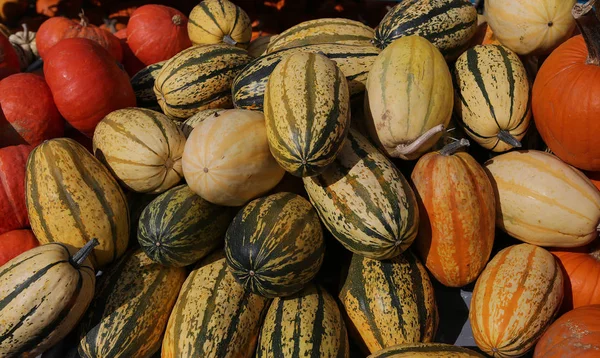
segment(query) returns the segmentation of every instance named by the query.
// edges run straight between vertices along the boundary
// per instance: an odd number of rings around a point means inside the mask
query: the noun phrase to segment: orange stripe
[[[483,309],[482,312],[481,317],[488,318],[488,322],[482,322],[485,336],[479,338],[491,339],[491,323],[489,320],[492,316],[490,309],[494,301],[492,298],[492,294],[495,287],[494,283],[498,274],[512,250],[506,249],[500,253],[493,259],[494,265],[491,269],[485,281],[486,286],[482,298],[477,297],[477,301],[481,301]],[[487,344],[491,346],[491,341]]]

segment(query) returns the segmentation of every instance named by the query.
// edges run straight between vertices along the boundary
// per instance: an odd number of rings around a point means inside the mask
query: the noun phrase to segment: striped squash
[[[102,267],[120,257],[126,250],[129,238],[129,215],[126,197],[116,181],[107,169],[80,144],[71,139],[60,138],[43,142],[32,151],[28,160],[26,174],[26,202],[32,230],[40,243],[61,242],[79,248],[92,239],[97,237],[99,244],[95,248],[91,258],[95,266]]]
[[[92,240],[78,252],[71,246],[58,243],[52,243],[31,249],[14,258],[0,267],[0,357],[36,357],[63,339],[73,329],[84,314],[94,295],[95,277],[94,269],[88,257],[97,240]]]
[[[484,148],[497,152],[504,152],[513,148],[521,146],[520,141],[525,135],[529,126],[531,115],[529,99],[529,83],[526,71],[518,56],[507,48],[499,45],[486,45],[474,47],[462,54],[456,62],[454,71],[455,91],[455,111],[461,120],[461,124],[469,136]]]
[[[279,193],[254,200],[245,206],[236,216],[227,231],[225,239],[225,251],[228,265],[236,280],[249,291],[269,298],[288,296],[299,291],[315,277],[322,263],[325,249],[323,235],[318,216],[307,200],[293,193]]]
[[[297,53],[283,59],[276,67],[269,77],[264,98],[264,109],[267,133],[270,150],[280,166],[290,173],[299,177],[304,177],[317,175],[333,162],[345,139],[350,126],[350,110],[348,86],[343,74],[333,61],[322,55],[311,53]]]
[[[415,35],[396,40],[379,55],[369,73],[366,87],[365,110],[367,126],[371,136],[389,156],[410,160],[415,159],[428,150],[441,138],[441,133],[448,125],[451,119],[453,104],[453,96],[452,78],[445,60],[439,51],[428,41],[422,37]]]
[[[162,69],[162,68],[167,61],[162,61],[146,67],[135,74],[130,80],[133,89],[136,97],[136,102],[138,107],[145,108],[157,111],[161,111],[161,107],[158,103],[158,100],[154,91],[154,86],[155,80]]]
[[[213,115],[218,116],[220,112],[226,111],[223,109],[207,109],[198,112],[179,125],[185,137],[188,138],[192,131],[197,125]]]
[[[552,255],[542,248],[528,244],[520,244],[503,249],[488,264],[476,283],[471,300],[469,317],[474,339],[478,347],[486,353],[495,357],[517,357],[523,355],[534,346],[537,341],[556,316],[563,298],[563,277],[559,266]]]
[[[216,44],[223,43],[236,46],[243,48],[247,48],[250,42],[252,35],[252,28],[250,19],[246,12],[238,6],[227,0],[205,0],[193,8],[189,16],[188,23],[188,31],[189,37],[193,44],[197,45]]]
[[[310,284],[300,292],[287,298],[275,298],[270,306],[261,329],[256,358],[272,358],[287,357],[291,358],[310,357],[334,357],[345,358],[349,357],[349,348],[346,328],[338,306],[333,297],[318,285]]]
[[[165,63],[154,84],[154,91],[158,99],[159,104],[165,114],[174,120],[183,121],[203,109],[232,107],[231,86],[232,82],[239,72],[249,63],[252,58],[245,50],[223,44],[216,45],[193,46],[179,53]]]
[[[209,256],[206,261],[194,269],[185,281],[169,319],[162,346],[162,358],[197,357],[208,357],[221,358],[230,357],[253,358],[263,318],[269,306],[270,300],[246,291],[236,281],[228,269],[223,254]]]
[[[317,45],[310,45],[278,51],[255,59],[246,66],[235,79],[232,85],[233,103],[236,108],[263,111],[264,94],[269,76],[282,59],[297,53],[321,53],[334,61],[346,77],[350,95],[354,97],[361,97],[365,90],[365,85],[369,71],[380,52],[378,48],[371,45],[321,44]]]
[[[447,146],[438,152],[429,153],[420,158],[411,175],[414,186],[418,194],[420,207],[420,220],[418,234],[415,244],[416,249],[427,268],[439,282],[448,287],[462,287],[474,281],[484,268],[489,259],[494,241],[496,212],[495,193],[486,173],[473,157],[464,152],[454,153],[461,146],[469,143],[464,139]]]
[[[162,266],[155,263],[140,250],[131,251],[104,273],[99,281],[96,294],[87,313],[80,323],[78,353],[83,358],[149,357],[160,349],[161,340],[169,315],[186,276],[185,269]]]
[[[129,108],[113,111],[99,122],[94,132],[93,141],[93,151],[95,156],[110,169],[113,174],[124,186],[133,191],[147,193],[160,193],[178,184],[183,176],[181,160],[185,144],[185,137],[177,125],[163,114],[152,110],[140,108]]]
[[[356,45],[369,45],[374,36],[374,32],[372,28],[358,21],[340,18],[321,18],[300,23],[288,29],[270,41],[268,48],[266,52],[268,54],[284,49],[309,45],[322,44],[330,44],[334,43]]]
[[[477,33],[477,12],[474,6],[467,0],[407,0],[401,2],[389,11],[375,30],[374,43],[379,47],[383,49],[399,38],[411,35],[418,35],[425,38],[435,45],[448,60],[456,59],[466,48],[470,39]]]
[[[267,36],[261,36],[251,41],[247,49],[248,53],[254,58],[260,57],[266,52],[271,40],[275,38],[278,35],[269,35]]]
[[[380,261],[370,259],[354,254],[351,261],[348,273],[339,296],[349,319],[350,332],[373,353],[392,346],[405,343],[432,342],[437,328],[438,316],[432,284],[425,268],[409,250],[404,253],[389,260]]]
[[[414,193],[400,171],[364,137],[354,130],[350,130],[347,140],[334,162],[320,175],[303,179],[305,188],[312,203],[326,227],[347,249],[357,254],[375,259],[387,259],[396,256],[408,248],[416,237],[419,219],[419,215]]]
[[[577,247],[587,244],[597,237],[597,228],[600,223],[600,193],[592,183],[578,170],[566,164],[551,154],[539,151],[530,150],[508,152],[489,160],[485,165],[497,197],[497,208],[496,225],[515,238],[535,245],[553,247]]]
[[[413,343],[411,344],[403,344],[384,349],[376,353],[369,356],[368,358],[449,358],[467,358],[471,357],[476,358],[484,358],[484,356],[476,352],[466,348],[442,343]]]
[[[201,259],[222,243],[222,239],[235,213],[231,208],[214,205],[194,193],[186,184],[172,188],[151,202],[143,211],[140,218],[137,239],[144,252],[154,261],[164,265],[180,267],[192,264]]]

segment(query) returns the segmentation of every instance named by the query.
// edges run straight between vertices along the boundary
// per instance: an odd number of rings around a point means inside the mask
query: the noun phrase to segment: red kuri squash
[[[126,72],[122,70],[107,51],[95,42],[85,38],[69,38],[61,41],[49,51],[44,61],[44,75],[52,93],[57,107],[62,115],[74,128],[91,137],[98,122],[106,115],[115,110],[128,107],[135,107],[136,103],[135,95]]]
[[[4,264],[20,254],[33,248],[39,246],[39,243],[31,230],[26,229],[24,230],[13,230],[0,235],[0,266],[4,265]]]
[[[122,62],[123,66],[130,77],[132,77],[141,70],[146,67],[135,55],[127,42],[127,28],[115,32],[115,36],[120,40],[122,46],[123,54],[123,58]]]
[[[27,227],[29,223],[25,200],[25,174],[27,158],[32,149],[29,145],[21,145],[17,146],[12,146],[0,149],[0,234],[17,229]]]
[[[145,5],[135,10],[128,23],[128,34],[127,41],[135,56],[139,59],[147,66],[162,61],[167,60],[183,50],[191,46],[191,42],[188,35],[187,28],[188,19],[184,14],[173,8],[161,5]]]

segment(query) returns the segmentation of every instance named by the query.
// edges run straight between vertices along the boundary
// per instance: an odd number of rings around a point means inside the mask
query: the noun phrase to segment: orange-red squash
[[[2,78],[6,77],[11,74],[20,72],[20,64],[18,56],[15,50],[12,46],[7,36],[0,34],[0,68],[2,71]]]
[[[123,66],[130,77],[132,77],[141,70],[146,67],[135,55],[127,42],[127,28],[117,31],[114,35],[120,40],[123,52],[123,58],[122,62]]]
[[[0,235],[0,267],[15,257],[26,251],[35,247],[39,246],[39,243],[31,230],[26,229],[24,230],[13,230]]]
[[[32,149],[29,145],[20,145],[0,148],[0,234],[13,230],[27,227],[29,224],[25,199],[25,191],[24,187],[25,181],[25,173],[27,158]]]

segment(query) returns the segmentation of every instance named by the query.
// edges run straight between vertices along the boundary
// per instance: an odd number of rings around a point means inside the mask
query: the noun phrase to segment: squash
[[[517,239],[540,246],[571,247],[583,246],[597,237],[597,228],[600,223],[600,193],[582,173],[561,161],[553,155],[539,151],[531,150],[529,151],[514,151],[500,155],[486,162],[485,166],[495,191],[497,200],[496,223],[498,227]]]
[[[182,159],[182,163],[185,180],[193,191],[211,203],[228,206],[240,206],[255,198],[263,195],[276,186],[286,172],[277,163],[270,153],[268,143],[264,117],[262,113],[245,110],[229,110],[209,117],[195,127],[187,139]]]
[[[363,136],[351,129],[343,147],[334,162],[320,175],[303,179],[305,188],[312,203],[326,227],[345,248],[356,254],[375,259],[388,259],[398,255],[407,249],[413,242],[417,234],[419,215],[414,193],[401,172]]]
[[[189,17],[188,28],[189,36],[193,44],[198,45],[223,43],[243,48],[247,48],[250,42],[252,34],[252,30],[250,18],[242,8],[227,0],[204,0],[194,7]]]
[[[86,244],[81,250],[77,251],[71,246],[53,243],[34,248],[21,254],[0,267],[0,314],[2,321],[0,328],[0,355],[4,357],[35,357],[62,340],[76,325],[87,309],[93,296],[96,276],[92,264],[87,257],[98,242],[94,239]]]
[[[139,192],[161,193],[178,184],[183,176],[181,160],[185,143],[185,137],[177,125],[162,114],[148,109],[136,108],[128,108],[111,112],[97,125],[93,138],[93,153],[114,175],[128,189]]]
[[[575,36],[567,41],[553,52],[542,65],[535,80],[532,95],[532,106],[537,128],[544,141],[555,155],[567,163],[581,169],[591,171],[600,171],[600,151],[594,133],[600,129],[595,113],[600,109],[600,105],[594,100],[600,91],[593,79],[600,75],[600,39],[598,34],[600,23],[593,8],[595,1],[589,1],[585,4],[577,4],[573,11],[578,25],[583,35]]]
[[[126,199],[121,189],[105,167],[82,146],[71,139],[62,138],[46,141],[32,150],[27,163],[25,190],[27,208],[32,230],[40,243],[62,242],[77,247],[82,247],[93,238],[97,238],[99,244],[90,257],[95,266],[102,267],[113,261],[122,255],[127,247],[129,236],[129,214]]]
[[[127,42],[127,29],[125,28],[114,33],[115,37],[119,38],[123,52],[123,58],[122,63],[123,67],[129,76],[133,76],[145,68],[145,66],[134,54]],[[151,93],[153,90],[151,87]],[[160,110],[160,107],[157,108]]]
[[[484,358],[484,356],[476,352],[466,348],[440,343],[415,343],[411,344],[404,344],[386,348],[371,355],[367,358],[452,358],[467,358],[471,357],[476,358]]]
[[[454,152],[461,146],[468,145],[468,141],[464,139],[448,145],[438,152],[429,153],[420,158],[411,175],[419,202],[420,215],[418,235],[414,246],[425,265],[435,278],[445,286],[454,287],[461,287],[473,282],[482,271],[489,259],[494,241],[496,212],[495,193],[486,173],[473,157],[464,152]]]
[[[446,59],[454,60],[466,49],[470,40],[475,34],[477,30],[477,11],[468,0],[409,0],[402,2],[390,9],[375,30],[373,43],[378,47],[383,49],[390,45],[395,40],[402,37],[412,35],[418,35],[426,39],[439,49]]]
[[[171,7],[160,5],[151,4],[142,6],[136,9],[130,19],[127,26],[127,42],[136,57],[142,61],[146,66],[159,62],[168,60],[174,56],[192,45],[187,32],[187,17],[178,10]]]
[[[280,166],[290,173],[300,177],[314,176],[320,173],[333,161],[340,150],[350,128],[350,108],[348,86],[344,75],[334,62],[322,55],[311,53],[298,53],[285,58],[275,68],[270,76],[265,90],[264,109],[267,133],[270,150]]]
[[[95,42],[108,51],[114,60],[121,62],[123,57],[121,45],[118,39],[110,32],[99,28],[94,25],[90,24],[88,19],[81,13],[79,22],[62,17],[57,17],[51,18],[43,23],[40,27],[36,35],[36,44],[40,57],[45,60],[51,49],[63,39],[78,38],[85,38]]]
[[[518,56],[507,48],[499,45],[478,45],[464,52],[455,63],[454,76],[456,92],[454,109],[460,119],[460,123],[470,137],[484,148],[497,152],[504,152],[516,147],[521,147],[521,142],[527,131],[531,117],[531,112],[529,106],[529,84],[526,71]]]
[[[471,300],[469,317],[474,339],[478,347],[486,353],[495,357],[513,357],[523,355],[534,346],[537,340],[555,318],[563,298],[563,278],[560,268],[552,255],[542,248],[527,243],[508,247],[500,251],[488,264],[476,283]]]
[[[484,15],[495,36],[503,45],[520,55],[542,55],[550,53],[553,49],[567,39],[571,34],[575,25],[570,11],[577,0],[536,0],[524,2],[519,0],[487,0],[484,9]]]
[[[23,229],[25,230],[15,230],[0,234],[0,267],[15,257],[26,251],[39,246],[39,243],[31,230]]]
[[[42,77],[31,73],[20,73],[8,77],[0,82],[0,105],[2,111],[17,133],[28,143],[33,146],[36,146],[45,140],[63,136],[64,132],[64,122],[54,102],[50,89]]]
[[[203,109],[220,108],[228,108],[232,107],[231,86],[234,79],[252,58],[242,49],[223,44],[195,46],[181,52],[165,63],[155,82],[154,90],[160,105],[166,115],[175,120],[183,121]]]
[[[49,17],[60,16],[75,17],[81,10],[82,5],[83,1],[81,0],[36,0],[35,5],[37,14],[43,15]]]
[[[188,138],[191,133],[196,126],[201,123],[208,118],[214,116],[218,117],[221,113],[226,110],[222,109],[207,109],[198,112],[179,125],[186,138]]]
[[[425,268],[411,251],[406,252],[391,259],[381,261],[369,259],[356,254],[352,256],[350,267],[339,296],[348,318],[349,331],[357,341],[364,344],[370,353],[378,352],[382,349],[405,343],[432,342],[437,329],[438,315],[432,284]]]
[[[185,281],[171,314],[162,345],[162,358],[193,357],[232,357],[249,358],[253,357],[263,318],[270,304],[270,300],[246,291],[236,281],[228,269],[224,258],[221,254],[217,256],[212,255],[194,269]]]
[[[448,125],[452,114],[453,100],[452,78],[443,56],[432,44],[422,37],[415,35],[399,38],[381,52],[370,70],[366,86],[365,109],[367,125],[371,137],[389,156],[410,160],[415,159],[428,150],[440,139],[441,133]]]
[[[135,107],[135,96],[127,75],[101,46],[90,40],[80,38],[64,39],[51,49],[44,60],[44,74],[60,114],[75,128],[91,138],[97,124],[105,116],[115,110],[128,107]]]
[[[272,53],[280,50],[309,45],[334,43],[356,45],[369,45],[374,35],[373,29],[366,25],[358,21],[340,18],[323,18],[303,22],[291,27],[270,41],[266,54]]]
[[[29,222],[25,200],[25,175],[27,159],[30,153],[33,148],[28,145],[19,145],[0,148],[0,234],[29,226]]]
[[[0,0],[0,21],[3,23],[13,23],[23,15],[26,13],[28,5],[28,0]]]
[[[598,355],[598,351],[600,351],[600,304],[581,307],[566,313],[555,321],[544,334],[540,339],[535,348],[534,358],[584,357],[588,357],[592,358]]]
[[[81,321],[78,330],[79,341],[78,348],[79,355],[83,358],[108,357],[149,357],[160,349],[162,336],[179,291],[186,277],[186,271],[182,268],[165,267],[154,262],[138,249],[124,256],[102,276],[98,283],[97,291],[87,313]]]
[[[271,40],[278,35],[269,35],[265,36],[263,35],[251,41],[247,49],[248,53],[254,58],[260,57],[266,52]]]
[[[303,290],[289,297],[274,299],[267,312],[261,329],[259,341],[256,353],[256,358],[262,358],[291,357],[295,358],[306,357],[330,357],[349,358],[349,347],[347,333],[342,315],[335,299],[324,289],[320,285],[310,284]]]
[[[245,206],[235,217],[228,229],[225,238],[225,250],[227,263],[236,280],[247,290],[268,298],[289,296],[299,291],[316,276],[324,257],[325,246],[318,216],[308,201],[302,197],[292,193],[279,193],[254,200]]]
[[[161,111],[161,107],[158,103],[158,100],[154,91],[154,83],[166,61],[162,61],[148,66],[144,68],[131,77],[130,81],[136,97],[137,107],[149,109],[155,111]]]

